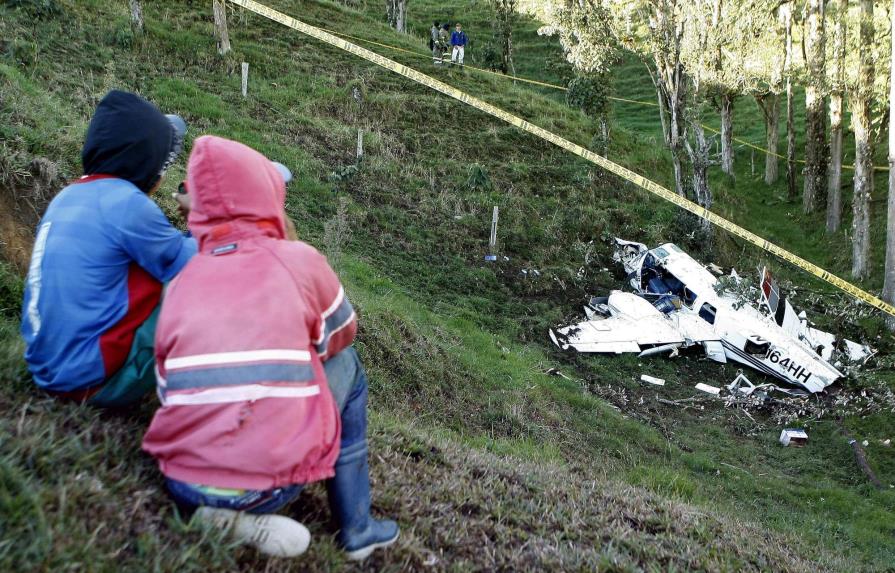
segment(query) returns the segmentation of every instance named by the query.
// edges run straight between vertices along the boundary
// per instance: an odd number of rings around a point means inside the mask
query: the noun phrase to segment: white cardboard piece
[[[720,388],[709,385],[703,383],[699,383],[694,387],[697,389],[710,394],[716,395],[716,396],[720,394]]]
[[[640,376],[640,380],[648,383],[660,386],[665,386],[665,380],[644,374]]]
[[[779,440],[783,446],[794,446],[801,447],[807,444],[808,436],[804,429],[788,428],[782,430]]]

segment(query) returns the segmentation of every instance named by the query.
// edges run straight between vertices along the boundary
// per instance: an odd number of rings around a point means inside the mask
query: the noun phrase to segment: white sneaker
[[[218,528],[228,530],[232,538],[238,542],[251,545],[264,554],[277,557],[293,557],[303,554],[310,544],[310,533],[304,525],[287,517],[273,514],[255,515],[238,511],[202,506],[197,509],[193,519],[210,524]]]

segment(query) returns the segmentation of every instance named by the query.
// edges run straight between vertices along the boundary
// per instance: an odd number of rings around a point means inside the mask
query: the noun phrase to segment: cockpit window
[[[678,253],[683,253],[683,251],[678,247],[674,244],[669,244],[669,247],[674,251]]]
[[[661,247],[657,247],[657,248],[653,250],[657,258],[662,259],[666,258],[669,254],[665,249]]]

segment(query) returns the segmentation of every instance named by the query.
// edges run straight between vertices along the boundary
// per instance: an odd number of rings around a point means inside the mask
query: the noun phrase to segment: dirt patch
[[[64,185],[57,164],[45,158],[35,158],[30,163],[27,172],[17,173],[0,167],[3,171],[0,181],[5,182],[0,187],[0,256],[22,274],[26,273],[32,250],[35,230],[42,214],[52,197]]]

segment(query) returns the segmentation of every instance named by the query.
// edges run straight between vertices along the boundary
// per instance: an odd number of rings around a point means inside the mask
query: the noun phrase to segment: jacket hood
[[[188,162],[186,187],[192,202],[188,223],[190,230],[199,240],[200,249],[204,252],[252,236],[268,236],[281,239],[285,237],[284,203],[285,199],[285,183],[283,177],[271,161],[255,150],[238,142],[215,136],[203,136],[196,140]]]
[[[172,143],[175,138],[172,125],[156,106],[132,93],[114,90],[106,95],[99,104],[89,125],[82,151],[82,165],[86,175],[107,174],[129,181],[144,192],[150,191],[158,181],[172,149]]]

